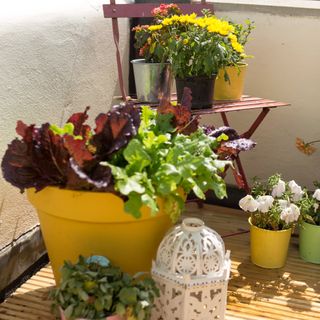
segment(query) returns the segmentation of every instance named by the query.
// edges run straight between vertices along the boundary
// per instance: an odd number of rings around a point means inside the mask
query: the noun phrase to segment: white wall
[[[284,8],[258,8],[254,6],[248,6],[244,7],[218,4],[216,8],[216,14],[221,17],[228,17],[242,23],[247,17],[256,22],[256,28],[253,32],[251,41],[247,47],[247,53],[254,55],[254,59],[248,59],[249,67],[246,82],[245,93],[252,95],[291,103],[291,107],[272,109],[253,137],[258,144],[254,150],[242,155],[243,164],[250,178],[258,176],[263,178],[277,172],[282,173],[286,179],[293,179],[305,186],[313,187],[312,181],[320,178],[319,162],[320,158],[320,143],[318,152],[309,157],[299,152],[295,146],[295,137],[301,137],[311,141],[320,137],[320,66],[319,62],[320,54],[319,32],[320,28],[320,10],[292,10]],[[245,131],[257,115],[256,111],[230,113],[230,124],[241,132]],[[214,124],[219,118],[215,116],[211,118]],[[233,183],[233,179],[229,177],[228,181]]]
[[[45,1],[34,0],[24,1],[13,0],[1,6],[0,15],[0,122],[0,157],[1,159],[8,143],[16,136],[15,132],[16,120],[21,119],[27,123],[35,123],[40,124],[47,121],[59,124],[67,119],[73,112],[81,111],[89,104],[92,108],[90,113],[94,119],[98,112],[109,110],[113,95],[119,94],[117,86],[117,73],[114,46],[110,19],[103,19],[102,6],[106,1],[65,0]],[[0,249],[36,224],[37,220],[33,209],[27,202],[24,195],[19,194],[19,191],[0,179]],[[121,50],[126,62],[128,59],[128,23],[126,19],[120,20]]]

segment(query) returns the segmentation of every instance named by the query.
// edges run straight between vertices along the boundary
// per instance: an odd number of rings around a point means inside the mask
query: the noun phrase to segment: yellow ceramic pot
[[[233,66],[228,66],[224,69],[220,69],[217,77],[215,81],[214,92],[214,100],[240,100],[242,95],[243,95],[245,74],[247,70],[247,64],[242,64],[237,67]],[[227,72],[230,82],[225,80],[224,73]]]
[[[251,260],[255,265],[265,268],[270,268],[270,269],[283,267],[285,265],[287,256],[290,239],[291,237],[292,229],[289,229],[277,231],[268,230],[259,228],[251,224],[250,218],[249,217],[250,231],[250,238]]]
[[[149,208],[142,207],[142,216],[139,220],[124,211],[124,203],[121,198],[111,193],[76,191],[61,189],[53,187],[48,187],[37,193],[32,189],[27,190],[28,198],[37,210],[45,243],[53,270],[56,282],[60,279],[59,271],[65,260],[69,260],[75,264],[80,254],[85,256],[96,255],[102,255],[107,257],[124,271],[133,274],[140,271],[149,271],[157,249],[164,235],[172,224],[169,216],[162,211],[163,205],[159,199],[160,212],[155,216],[151,216]]]

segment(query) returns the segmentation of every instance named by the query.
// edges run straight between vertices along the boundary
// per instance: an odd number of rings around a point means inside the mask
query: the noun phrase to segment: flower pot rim
[[[118,320],[124,319],[124,318],[118,315],[109,315],[111,316],[106,316],[105,319],[107,320],[111,320],[120,319]],[[61,320],[66,320],[66,318],[64,314],[64,310],[59,306],[59,309]],[[89,320],[91,319],[85,318],[76,318],[76,320]]]
[[[320,225],[314,224],[312,224],[304,220],[303,220],[299,223],[301,224],[305,224],[311,227],[318,228],[316,227],[320,228]]]
[[[292,228],[285,229],[281,230],[274,230],[264,229],[256,226],[251,223],[251,216],[250,218],[249,216],[248,221],[251,227],[261,230],[262,230],[266,232],[279,232],[277,233],[281,232],[284,233],[290,231],[291,233],[292,229]]]
[[[35,191],[36,194],[37,193],[41,192],[44,190],[49,189],[58,190],[64,192],[80,193],[95,194],[112,194],[117,197],[121,199],[122,199],[119,195],[118,193],[110,191],[101,191],[83,190],[77,189],[62,188],[58,186],[53,186],[49,185],[39,191],[36,191],[37,190],[33,187],[28,188],[25,190]]]
[[[211,77],[207,76],[191,76],[184,78],[175,77],[175,79],[179,81],[183,81],[197,79],[212,80],[215,78],[216,78],[217,74],[213,74]]]
[[[238,68],[243,68],[248,66],[248,63],[243,62],[242,64],[242,62],[236,65],[227,65],[226,68],[233,68],[234,67],[235,68],[240,67]]]
[[[140,64],[151,65],[149,64],[156,65],[171,65],[171,63],[169,62],[157,62],[159,63],[153,62],[146,62],[146,60],[144,59],[134,59],[130,61],[133,64]]]

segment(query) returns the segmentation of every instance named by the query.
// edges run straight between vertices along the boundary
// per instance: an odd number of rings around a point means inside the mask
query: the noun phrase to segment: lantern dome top
[[[161,275],[169,279],[185,283],[193,282],[201,284],[201,283],[214,280],[222,281],[229,277],[230,267],[230,252],[225,252],[224,242],[218,233],[206,226],[202,220],[195,218],[188,218],[183,220],[182,224],[175,227],[168,232],[162,241],[158,249],[156,260],[153,265],[153,273]]]

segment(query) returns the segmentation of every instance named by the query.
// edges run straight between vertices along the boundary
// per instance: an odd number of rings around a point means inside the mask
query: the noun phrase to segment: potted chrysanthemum
[[[136,89],[137,97],[140,102],[145,102],[153,104],[158,104],[162,98],[170,99],[171,95],[171,90],[173,78],[172,76],[171,65],[168,60],[168,56],[167,47],[169,35],[159,22],[165,18],[181,14],[180,8],[175,4],[161,4],[159,7],[155,8],[152,12],[154,19],[151,25],[139,25],[133,28],[135,35],[135,47],[138,51],[140,58],[132,60]]]
[[[240,200],[239,205],[242,210],[250,213],[249,221],[250,227],[250,235],[251,261],[258,266],[266,268],[280,268],[285,265],[291,234],[295,224],[300,220],[300,202],[306,192],[293,180],[286,182],[282,180],[280,175],[277,174],[272,176],[264,183],[256,181],[252,189],[252,194],[246,196]]]
[[[168,48],[169,61],[172,63],[172,68],[176,81],[178,101],[181,100],[184,87],[188,87],[192,90],[193,99],[192,108],[204,108],[211,107],[213,102],[214,86],[216,76],[219,70],[230,64],[231,58],[236,51],[239,55],[243,53],[243,47],[238,40],[236,29],[234,25],[225,20],[219,19],[211,14],[210,11],[204,11],[204,16],[199,17],[195,14],[177,15],[163,19],[160,24],[170,35],[167,48]]]

